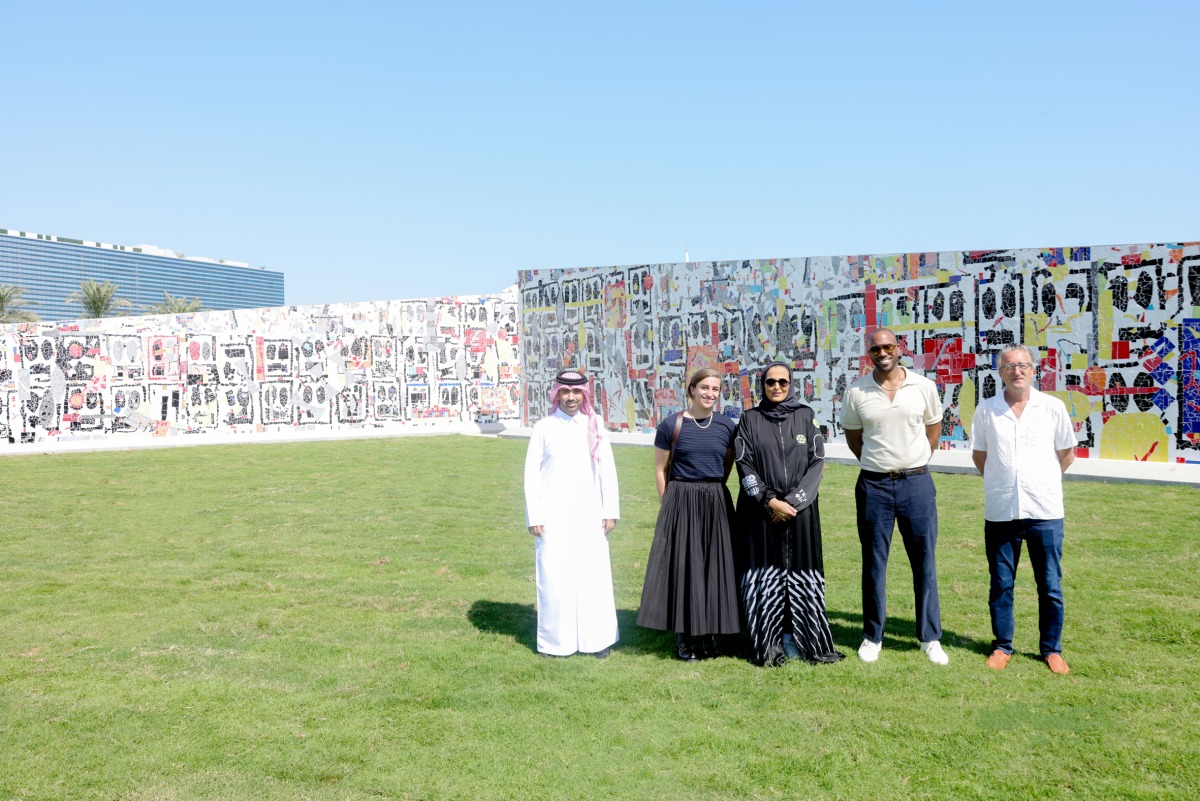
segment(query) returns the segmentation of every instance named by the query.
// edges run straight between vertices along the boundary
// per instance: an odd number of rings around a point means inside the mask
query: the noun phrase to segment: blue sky
[[[23,3],[4,8],[0,72],[6,76],[0,143],[0,227],[130,245],[146,243],[285,271],[289,305],[494,292],[514,282],[517,270],[681,261],[686,243],[694,260],[1200,240],[1200,58],[1195,54],[1200,2],[896,3],[220,3]]]

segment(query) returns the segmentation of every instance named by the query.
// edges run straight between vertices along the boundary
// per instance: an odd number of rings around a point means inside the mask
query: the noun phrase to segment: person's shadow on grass
[[[849,655],[855,654],[863,639],[862,614],[831,609],[827,613],[833,637],[836,645],[847,651]],[[893,616],[889,614],[887,620],[887,628],[883,640],[883,648],[900,650],[917,648],[918,643],[914,619]],[[991,653],[991,640],[979,640],[943,627],[941,642],[944,647],[960,647],[967,648],[982,654]]]
[[[468,611],[468,620],[481,632],[511,637],[516,642],[536,652],[537,614],[532,604],[478,600],[473,603]],[[637,610],[618,609],[617,614],[620,640],[612,647],[619,652],[657,656],[664,659],[672,658],[675,645],[675,635],[647,629],[636,624]]]

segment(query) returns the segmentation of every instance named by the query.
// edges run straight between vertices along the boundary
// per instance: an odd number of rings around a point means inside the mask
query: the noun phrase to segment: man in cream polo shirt
[[[1061,476],[1073,461],[1077,440],[1064,402],[1033,388],[1036,363],[1027,347],[1016,345],[1001,350],[998,367],[1005,390],[981,402],[974,414],[971,433],[973,461],[984,479],[985,501],[985,548],[991,577],[989,603],[994,639],[987,666],[1001,671],[1011,659],[1014,632],[1013,589],[1023,540],[1027,545],[1039,596],[1040,655],[1053,672],[1063,676],[1070,671],[1061,654],[1061,635],[1064,617],[1061,565],[1064,508]]]
[[[899,365],[900,350],[894,332],[880,327],[868,337],[868,351],[874,370],[853,383],[847,390],[842,405],[841,419],[848,445],[862,466],[855,488],[858,530],[863,558],[862,586],[864,639],[857,653],[864,662],[876,662],[881,651],[886,615],[886,569],[894,526],[899,526],[913,576],[916,611],[916,630],[922,652],[935,664],[947,665],[948,657],[940,645],[941,629],[935,558],[937,531],[936,490],[927,466],[941,436],[942,406],[936,385],[928,379]]]

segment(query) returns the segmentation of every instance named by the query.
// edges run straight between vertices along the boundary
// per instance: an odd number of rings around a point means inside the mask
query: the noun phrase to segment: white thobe
[[[618,636],[610,557],[603,520],[620,518],[616,470],[609,440],[602,429],[597,464],[590,459],[587,438],[588,417],[581,412],[573,416],[559,410],[535,424],[527,452],[524,480],[528,526],[544,526],[543,536],[534,537],[538,610],[537,648],[540,652],[563,656],[578,652],[595,653],[616,643]]]

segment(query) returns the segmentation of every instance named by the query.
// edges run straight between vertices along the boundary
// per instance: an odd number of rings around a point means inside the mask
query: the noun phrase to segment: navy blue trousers
[[[862,585],[864,638],[877,643],[882,641],[886,619],[886,570],[894,527],[898,525],[913,574],[917,639],[923,642],[941,639],[941,628],[935,560],[937,533],[936,490],[930,473],[895,478],[869,476],[860,472],[855,489],[858,531],[863,559]]]
[[[1062,518],[1045,520],[1027,519],[999,522],[985,520],[985,545],[991,579],[989,602],[994,637],[993,648],[1012,654],[1014,630],[1013,590],[1023,542],[1027,543],[1039,599],[1040,652],[1042,656],[1061,652],[1061,640],[1064,617],[1061,560],[1064,528]]]

